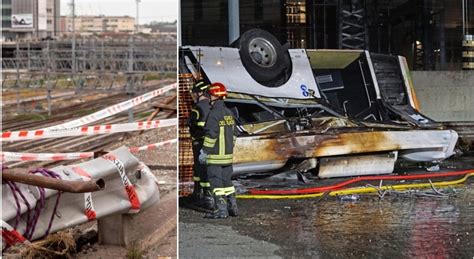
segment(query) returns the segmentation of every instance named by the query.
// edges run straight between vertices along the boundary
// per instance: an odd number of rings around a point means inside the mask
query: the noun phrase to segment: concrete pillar
[[[130,246],[131,244],[130,235],[132,226],[131,225],[131,215],[125,214],[114,214],[98,219],[98,234],[99,244],[108,245]]]

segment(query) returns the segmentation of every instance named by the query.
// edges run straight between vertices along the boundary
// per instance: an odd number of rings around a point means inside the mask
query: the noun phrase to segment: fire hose
[[[352,194],[369,193],[376,192],[382,190],[402,190],[434,187],[442,187],[456,185],[466,182],[471,176],[474,176],[474,170],[463,170],[465,171],[460,171],[441,173],[437,173],[402,176],[369,176],[352,179],[336,184],[328,186],[304,188],[303,189],[283,190],[250,190],[248,195],[238,195],[238,198],[257,199],[288,199],[320,197],[327,193],[331,196]],[[449,181],[443,181],[431,183],[396,184],[392,185],[380,186],[380,188],[370,187],[363,187],[343,188],[346,186],[356,182],[363,181],[386,180],[410,180],[445,177],[461,176],[460,175],[464,176],[460,179]]]

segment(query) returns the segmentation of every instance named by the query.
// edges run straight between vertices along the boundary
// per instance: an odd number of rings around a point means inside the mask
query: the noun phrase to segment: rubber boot
[[[214,197],[213,196],[211,192],[210,188],[203,188],[203,193],[201,203],[202,207],[207,210],[215,210],[215,206],[216,206]]]
[[[237,217],[238,215],[238,210],[236,198],[235,192],[231,194],[226,196],[227,200],[227,205],[228,213],[230,216]]]
[[[205,216],[205,218],[214,219],[223,219],[228,217],[229,216],[227,208],[227,204],[226,200],[224,196],[215,196],[216,207],[216,210],[211,213],[207,213]]]
[[[195,181],[194,183],[194,187],[193,192],[191,195],[191,200],[195,203],[199,204],[201,203],[202,195],[202,189],[200,185],[200,183]]]

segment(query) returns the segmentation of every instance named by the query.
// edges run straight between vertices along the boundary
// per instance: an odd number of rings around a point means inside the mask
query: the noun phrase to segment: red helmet
[[[226,88],[222,83],[216,82],[217,83],[213,83],[208,90],[208,91],[211,96],[215,96],[221,98],[223,98],[227,96],[227,92]]]

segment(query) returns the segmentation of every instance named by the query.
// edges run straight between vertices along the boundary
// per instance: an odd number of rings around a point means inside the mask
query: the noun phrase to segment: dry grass
[[[39,241],[34,242],[28,246],[23,247],[20,251],[22,259],[23,258],[72,258],[72,254],[75,253],[76,244],[72,234],[70,231],[62,231],[50,235],[43,239]]]

